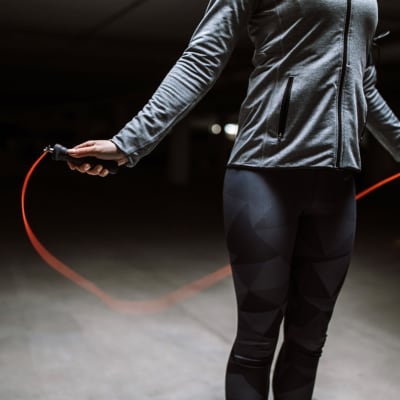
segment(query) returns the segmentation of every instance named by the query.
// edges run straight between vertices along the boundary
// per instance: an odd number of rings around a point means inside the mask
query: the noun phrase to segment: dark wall
[[[4,32],[1,44],[2,57],[0,61],[0,152],[2,159],[8,167],[2,171],[2,175],[22,176],[30,162],[36,158],[46,144],[59,142],[69,146],[91,138],[108,138],[115,134],[146,102],[185,47],[186,39],[166,43],[161,41],[110,39],[91,37],[72,38],[58,33],[54,35],[35,32]],[[251,47],[244,37],[215,87],[183,123],[190,136],[190,180],[221,178],[224,163],[232,143],[224,139],[210,136],[207,126],[213,122],[225,123],[235,120],[240,104],[246,92],[247,79],[251,69]],[[381,5],[381,14],[384,18],[378,29],[379,33],[389,29],[395,30],[391,36],[383,40],[375,58],[379,69],[379,88],[396,113],[400,116],[400,105],[398,95],[400,88],[400,77],[398,73],[400,62],[393,53],[399,42],[396,19]],[[364,183],[370,182],[398,168],[390,158],[371,137],[363,145],[365,173]],[[171,155],[171,138],[167,138],[152,155],[141,161],[140,171],[151,171],[168,179],[166,166]]]

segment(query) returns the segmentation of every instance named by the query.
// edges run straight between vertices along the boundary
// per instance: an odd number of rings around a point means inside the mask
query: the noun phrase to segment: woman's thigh
[[[350,262],[353,247],[356,224],[356,208],[354,182],[352,176],[344,173],[340,174],[325,173],[319,175],[314,188],[313,200],[309,207],[304,210],[299,222],[298,231],[293,255],[290,293],[285,325],[286,337],[307,343],[323,341],[333,312],[334,306],[346,276]]]
[[[224,210],[225,232],[232,270],[238,307],[238,337],[242,340],[257,341],[276,338],[279,332],[279,328],[285,309],[288,292],[292,257],[295,241],[300,207],[293,195],[297,188],[290,185],[292,178],[283,182],[281,174],[270,171],[256,171],[241,169],[228,169],[225,177],[224,190]]]

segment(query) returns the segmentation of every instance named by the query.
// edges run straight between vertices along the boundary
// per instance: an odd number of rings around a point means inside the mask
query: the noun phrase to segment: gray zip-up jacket
[[[241,107],[239,117],[239,130],[228,165],[262,168],[304,168],[323,167],[360,170],[360,165],[359,137],[366,126],[397,161],[400,161],[400,122],[376,90],[376,69],[367,62],[378,19],[377,0],[211,0],[203,18],[194,33],[187,48],[146,105],[112,140],[128,157],[130,166],[136,165],[139,159],[150,152],[181,118],[185,116],[211,88],[225,66],[243,28],[247,28],[255,49],[253,58],[254,70],[250,76],[247,95]]]

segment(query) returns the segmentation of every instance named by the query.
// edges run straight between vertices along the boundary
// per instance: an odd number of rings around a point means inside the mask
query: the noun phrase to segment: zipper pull
[[[373,39],[373,43],[374,45],[378,45],[378,42],[383,39],[390,35],[391,33],[391,31],[389,30],[381,34],[374,37]]]

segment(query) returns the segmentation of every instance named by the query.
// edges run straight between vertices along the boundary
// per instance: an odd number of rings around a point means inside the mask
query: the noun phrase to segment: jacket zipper
[[[344,47],[342,65],[339,88],[338,109],[338,135],[336,165],[337,168],[340,168],[342,147],[343,126],[342,115],[343,97],[343,93],[346,74],[347,65],[348,57],[348,41],[350,26],[350,21],[352,9],[352,5],[351,0],[347,0],[347,9],[345,26],[344,39]]]
[[[294,76],[289,76],[287,84],[285,90],[281,105],[278,132],[278,141],[280,142],[282,139],[284,135],[286,128],[288,113],[290,102],[292,89],[294,78]]]

